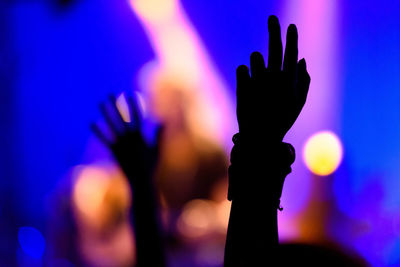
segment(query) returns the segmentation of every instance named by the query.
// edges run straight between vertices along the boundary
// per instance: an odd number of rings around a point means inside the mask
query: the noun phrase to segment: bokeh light
[[[24,227],[20,227],[18,233],[18,240],[20,245],[22,249],[25,253],[33,258],[38,259],[42,257],[45,250],[45,240],[41,232],[36,229],[37,228],[31,227],[26,227],[28,226]]]
[[[215,211],[215,207],[213,203],[209,200],[200,199],[196,199],[191,201],[186,204],[178,221],[177,226],[181,234],[187,237],[194,238],[200,237],[210,232],[213,227],[214,221]]]
[[[135,248],[134,237],[129,220],[129,210],[131,203],[131,194],[128,182],[120,169],[112,164],[101,163],[103,164],[80,165],[74,168],[73,175],[74,182],[72,200],[72,205],[77,228],[79,243],[79,248],[85,261],[91,266],[103,266],[104,262],[108,262],[109,266],[132,266],[135,259]]]
[[[77,213],[85,222],[94,227],[101,228],[110,224],[120,217],[120,214],[126,213],[131,201],[131,197],[128,183],[122,173],[118,169],[88,165],[90,166],[79,166],[75,168],[75,179],[76,179],[73,190],[73,205],[76,207]]]
[[[78,167],[77,169],[79,173],[77,176],[78,177],[74,187],[73,195],[73,199],[74,203],[79,211],[89,218],[95,219],[97,214],[101,211],[101,205],[103,201],[107,188],[109,177],[106,171],[102,169],[93,167]]]
[[[323,131],[315,134],[310,137],[307,141],[304,147],[303,154],[305,163],[308,168],[312,172],[317,175],[324,176],[328,175],[334,172],[338,167],[341,162],[343,155],[343,150],[341,142],[337,136],[333,132],[327,131]]]

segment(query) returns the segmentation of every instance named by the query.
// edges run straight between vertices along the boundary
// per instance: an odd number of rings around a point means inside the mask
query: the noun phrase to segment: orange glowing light
[[[80,170],[77,181],[76,181],[73,193],[73,199],[76,206],[79,211],[86,216],[94,219],[99,212],[106,190],[108,181],[108,174],[103,170],[99,168],[91,167],[87,167]]]
[[[303,154],[304,160],[306,165],[310,171],[317,175],[324,176],[328,175],[332,173],[337,169],[341,162],[343,155],[343,150],[342,145],[340,140],[333,132],[327,131],[323,131],[315,134],[309,138],[304,147]]]
[[[102,227],[113,222],[113,220],[121,214],[125,213],[129,207],[131,202],[131,197],[128,183],[120,171],[114,168],[109,168],[94,166],[79,166],[75,168],[75,181],[72,198],[73,203],[80,216],[87,224],[99,227]]]
[[[218,203],[217,202],[216,211],[217,226],[221,233],[226,233],[227,228],[229,220],[230,213],[231,207],[231,202],[227,200],[225,200]]]

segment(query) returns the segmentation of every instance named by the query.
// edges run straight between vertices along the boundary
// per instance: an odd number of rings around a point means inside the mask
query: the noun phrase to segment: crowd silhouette
[[[229,179],[228,198],[232,203],[226,240],[224,263],[224,267],[241,266],[365,266],[363,262],[347,255],[336,249],[319,246],[301,244],[279,245],[277,218],[277,212],[282,209],[280,201],[285,178],[291,171],[291,166],[295,159],[295,150],[292,145],[282,141],[286,134],[294,124],[306,101],[310,82],[305,59],[298,60],[298,35],[296,26],[292,24],[287,29],[286,44],[284,52],[282,42],[280,25],[277,17],[271,15],[268,20],[269,42],[268,61],[266,66],[263,57],[258,51],[250,55],[250,68],[244,65],[239,66],[236,71],[237,83],[237,117],[239,132],[234,135],[229,170]],[[101,109],[112,136],[110,137],[96,125],[92,127],[94,132],[103,143],[110,149],[129,181],[133,194],[132,219],[136,241],[136,266],[167,266],[163,232],[161,228],[156,187],[153,178],[159,155],[158,141],[155,145],[148,144],[141,131],[142,119],[137,99],[128,95],[127,100],[129,106],[131,122],[125,122],[116,105],[116,100],[113,96]],[[160,126],[157,133],[159,141],[164,131]]]

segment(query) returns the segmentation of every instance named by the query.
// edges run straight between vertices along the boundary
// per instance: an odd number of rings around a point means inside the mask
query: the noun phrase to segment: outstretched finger
[[[118,128],[119,129],[124,128],[126,124],[126,123],[124,120],[120,110],[118,109],[117,104],[117,100],[115,96],[114,95],[110,95],[109,98],[110,104],[112,111],[115,115],[116,119],[115,123]]]
[[[265,70],[265,64],[263,56],[258,52],[253,52],[250,57],[250,61],[251,77],[257,79],[263,75]]]
[[[95,135],[105,146],[110,147],[112,142],[107,138],[103,132],[99,127],[97,124],[93,123],[90,126],[90,127],[92,131]]]
[[[239,126],[239,131],[242,132],[243,130],[243,122],[245,121],[244,116],[245,111],[249,108],[248,105],[251,98],[250,94],[253,92],[249,91],[250,87],[250,76],[249,69],[246,65],[242,65],[237,68],[236,73],[236,114]]]
[[[283,65],[283,70],[289,80],[290,81],[294,83],[296,79],[297,62],[298,58],[298,35],[296,26],[292,23],[288,28],[287,32],[287,36],[285,52],[284,60]]]
[[[239,125],[239,129],[240,127],[243,110],[244,110],[249,107],[246,107],[246,103],[248,103],[248,99],[252,98],[248,96],[253,92],[249,91],[250,85],[250,76],[248,67],[244,65],[242,65],[237,68],[236,72],[237,86],[236,94],[237,98],[237,116]]]
[[[120,129],[118,125],[112,117],[110,113],[107,108],[106,104],[105,103],[101,103],[100,106],[101,113],[102,113],[105,120],[109,128],[113,135],[117,136],[121,135],[122,131]]]
[[[298,93],[297,91],[298,99],[298,105],[299,105],[301,109],[305,104],[309,89],[310,82],[311,80],[306,67],[306,62],[304,58],[299,61],[298,66],[298,82],[297,87]]]
[[[141,127],[142,119],[141,111],[140,110],[138,100],[138,96],[134,97],[131,95],[130,94],[127,98],[128,105],[129,107],[131,122],[135,127],[135,128],[139,128]]]
[[[268,65],[267,69],[274,72],[276,71],[280,71],[282,66],[282,53],[283,47],[282,49],[281,31],[279,21],[277,17],[273,15],[269,17],[268,21],[269,43]]]

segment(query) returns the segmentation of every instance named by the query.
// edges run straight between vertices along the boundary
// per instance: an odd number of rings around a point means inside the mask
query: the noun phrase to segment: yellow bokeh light
[[[169,18],[175,14],[177,4],[176,0],[130,0],[132,6],[136,11],[140,15],[149,20],[163,20]]]
[[[308,167],[310,171],[317,175],[324,176],[328,175],[334,172],[338,167],[341,162],[343,155],[343,150],[341,142],[337,136],[333,132],[327,131],[323,131],[315,134],[308,139],[304,147],[303,154],[303,158],[307,167]]]

